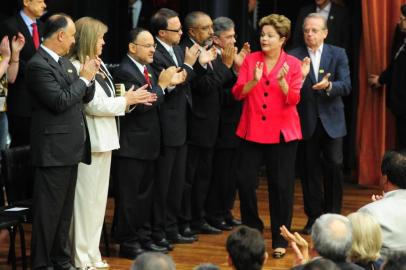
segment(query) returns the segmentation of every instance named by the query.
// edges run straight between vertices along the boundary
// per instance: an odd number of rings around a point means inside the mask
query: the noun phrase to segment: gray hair
[[[217,17],[213,22],[213,26],[214,34],[215,36],[219,36],[222,32],[227,31],[234,28],[235,26],[234,22],[229,18],[227,17]]]
[[[196,27],[196,20],[201,17],[203,16],[207,16],[210,17],[209,15],[201,11],[194,11],[187,14],[184,20],[184,25],[186,30],[188,30],[190,28]]]
[[[323,30],[324,30],[328,29],[327,25],[327,21],[325,17],[318,13],[311,13],[309,14],[305,17],[305,18],[303,22],[302,28],[304,29],[304,25],[305,25],[307,19],[313,18],[320,19],[323,21]]]
[[[193,268],[193,270],[220,270],[222,269],[218,266],[212,263],[204,263],[200,264]]]
[[[351,249],[352,243],[352,229],[351,224],[348,218],[344,216],[337,214],[324,214],[317,219],[312,227],[312,231],[311,235],[315,250],[323,257],[335,261],[340,261],[345,260],[348,256]]]
[[[176,268],[172,258],[164,254],[160,253],[151,252],[147,252],[142,254],[136,258],[131,268],[131,270],[176,270]]]

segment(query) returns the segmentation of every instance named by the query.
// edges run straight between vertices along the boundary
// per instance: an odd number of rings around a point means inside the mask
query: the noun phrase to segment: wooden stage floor
[[[177,245],[174,250],[170,254],[173,258],[176,264],[177,269],[182,270],[191,270],[195,266],[201,263],[211,262],[217,264],[223,269],[231,269],[227,264],[227,257],[225,249],[225,242],[229,232],[224,232],[220,235],[200,235],[198,243]],[[376,189],[359,187],[351,184],[344,184],[343,214],[346,215],[354,211],[370,201],[371,194],[381,193]],[[264,234],[267,244],[267,250],[270,255],[272,253],[269,227],[270,225],[268,206],[266,181],[261,181],[257,194],[258,194],[259,210],[262,218],[265,224],[265,230]],[[292,226],[292,230],[299,230],[306,224],[306,218],[304,213],[301,186],[297,180],[295,191],[295,196],[294,213]],[[112,269],[123,269],[128,270],[131,264],[131,260],[123,259],[118,257],[118,245],[110,242],[110,257],[105,257]],[[292,250],[288,249],[287,254],[283,259],[277,259],[269,258],[265,265],[265,269],[279,270],[280,269],[288,269],[292,266],[293,260]],[[2,238],[0,244],[0,269],[12,269],[6,262],[8,248],[8,238]],[[110,226],[113,213],[113,201],[109,200],[107,212],[107,220],[108,226]],[[31,225],[25,225],[27,246],[30,247],[31,231]],[[239,202],[236,201],[234,212],[235,216],[239,218]],[[20,256],[18,240],[16,249],[18,258]],[[22,269],[20,260],[17,268]],[[102,252],[104,247],[101,247]]]

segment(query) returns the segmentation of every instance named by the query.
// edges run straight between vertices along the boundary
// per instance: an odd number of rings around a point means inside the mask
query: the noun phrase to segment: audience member
[[[233,64],[235,53],[234,46],[227,48],[219,57],[214,47],[208,50],[205,49],[212,44],[213,36],[213,24],[210,16],[205,13],[200,11],[196,11],[188,14],[185,18],[184,23],[187,35],[181,42],[181,48],[191,47],[195,44],[199,45],[200,55],[193,68],[197,76],[190,81],[193,105],[188,115],[187,138],[188,149],[186,165],[186,180],[184,192],[182,218],[180,221],[187,232],[189,226],[192,228],[192,233],[197,233],[218,234],[223,231],[213,227],[207,223],[205,212],[205,205],[212,178],[212,174],[213,156],[218,133],[219,120],[220,114],[220,93],[224,83],[230,80],[233,75],[231,68]]]
[[[30,98],[31,86],[28,86],[25,81],[25,72],[27,63],[39,47],[44,36],[43,29],[43,24],[39,19],[45,12],[46,5],[44,0],[17,0],[22,10],[5,21],[0,28],[1,33],[0,37],[7,34],[11,40],[13,36],[17,36],[19,32],[25,37],[25,44],[20,53],[20,57],[14,60],[19,61],[19,67],[17,76],[15,82],[8,85],[7,108],[7,112],[10,136],[11,138],[11,147],[30,144],[30,138],[31,108]]]
[[[248,269],[253,270],[261,270],[268,257],[266,250],[265,240],[261,234],[257,229],[250,228],[243,225],[236,228],[228,237],[226,243],[226,248],[228,255],[228,264],[235,270],[244,270]]]
[[[124,96],[115,97],[115,89],[113,79],[103,62],[101,62],[100,69],[95,77],[95,94],[93,99],[85,105],[85,111],[91,145],[91,155],[92,161],[90,165],[80,163],[78,169],[78,175],[74,201],[74,209],[71,236],[73,254],[75,266],[85,270],[90,267],[101,268],[109,268],[108,264],[103,261],[99,250],[99,246],[106,208],[110,173],[111,154],[112,150],[120,148],[115,117],[124,115],[127,106],[141,103],[146,104],[152,101],[150,93],[145,90],[145,86],[133,92],[131,88]],[[88,57],[93,59],[101,56],[104,44],[104,36],[108,29],[103,23],[90,17],[83,17],[75,22],[76,29],[75,38],[76,42],[71,55],[71,60],[78,73]]]
[[[279,228],[284,225],[290,228],[292,218],[294,187],[295,176],[294,171],[297,145],[302,136],[299,119],[296,107],[300,98],[300,88],[302,84],[302,74],[300,61],[283,50],[283,46],[290,35],[290,20],[283,15],[273,14],[261,19],[259,24],[261,31],[260,43],[262,50],[251,54],[247,56],[239,71],[238,79],[232,90],[234,97],[243,102],[243,108],[236,134],[242,139],[240,147],[240,155],[236,174],[239,192],[242,223],[257,229],[262,232],[264,227],[263,223],[258,214],[256,191],[258,170],[264,162],[266,166],[268,179],[269,205],[271,217],[271,225],[273,257],[280,258],[285,256],[287,243],[279,234]]]
[[[175,264],[174,263],[171,257],[161,253],[148,252],[143,254],[136,258],[131,268],[131,270],[176,270]]]
[[[374,217],[366,213],[360,212],[356,212],[349,215],[348,216],[352,226],[353,236],[352,246],[350,256],[351,261],[357,264],[362,267],[366,270],[375,270],[380,269],[382,262],[380,258],[380,251],[382,244],[382,236],[381,229]]]
[[[359,211],[369,213],[374,217],[381,227],[383,239],[381,253],[384,257],[392,251],[406,250],[406,219],[404,218],[406,215],[406,192],[406,156],[405,152],[395,151],[387,151],[383,158],[381,168],[382,175],[386,175],[387,181],[384,186],[384,193],[383,197],[372,196],[374,201],[357,210]]]
[[[353,263],[347,261],[350,254],[352,243],[352,231],[351,224],[348,218],[337,214],[325,214],[317,218],[312,228],[311,237],[313,245],[312,252],[314,256],[320,256],[323,258],[331,260],[341,269],[346,270],[362,270],[363,268]],[[309,261],[310,257],[307,242],[298,233],[292,234],[284,227],[281,228],[281,233],[285,239],[289,241],[295,251],[297,259],[301,264],[291,269],[303,269],[304,265],[303,264]]]
[[[35,169],[35,180],[33,198],[33,218],[31,247],[32,269],[64,269],[71,270],[76,269],[71,263],[71,251],[68,241],[73,209],[78,166],[79,161],[90,165],[91,160],[89,135],[82,105],[93,99],[95,89],[93,81],[96,73],[99,69],[100,63],[98,59],[86,60],[78,76],[74,71],[75,67],[65,58],[75,41],[75,25],[69,16],[62,14],[50,16],[44,27],[44,39],[43,43],[27,65],[26,80],[30,88],[32,100],[31,153],[32,162]]]
[[[304,265],[303,270],[339,270],[338,266],[332,261],[328,259],[322,258],[316,258]]]
[[[311,13],[305,18],[303,26],[303,33],[306,45],[294,49],[290,53],[300,59],[311,56],[311,69],[302,86],[298,108],[303,136],[303,171],[301,175],[305,212],[308,218],[307,223],[303,230],[303,234],[309,234],[315,220],[324,213],[340,213],[342,204],[342,188],[343,174],[342,170],[343,156],[343,136],[347,134],[342,96],[349,95],[351,88],[350,75],[347,56],[343,49],[324,43],[328,33],[325,17],[317,13]]]
[[[25,40],[24,36],[20,33],[16,34],[18,35],[13,37],[10,44],[8,36],[4,36],[0,44],[0,150],[6,149],[8,144],[8,121],[6,113],[7,109],[7,104],[6,99],[8,94],[9,84],[15,83],[19,68],[19,63],[20,53],[25,44]]]
[[[151,32],[155,37],[157,46],[151,66],[157,76],[162,70],[172,66],[182,67],[187,74],[187,81],[174,88],[168,89],[165,95],[165,102],[160,105],[159,114],[162,136],[162,150],[156,162],[157,176],[155,180],[153,200],[152,236],[157,244],[169,247],[170,243],[190,243],[197,239],[181,235],[178,225],[178,216],[180,216],[182,197],[185,181],[187,147],[186,143],[187,115],[188,110],[192,105],[192,98],[188,81],[190,81],[195,75],[193,68],[199,54],[198,45],[187,48],[183,51],[178,44],[182,35],[182,27],[178,15],[175,11],[164,8],[157,11],[152,17],[150,23]]]
[[[375,74],[370,74],[368,80],[370,86],[377,88],[387,84],[388,93],[387,94],[387,105],[396,117],[396,123],[398,144],[398,148],[402,149],[406,148],[406,106],[404,106],[406,100],[403,93],[406,86],[406,78],[403,73],[406,69],[406,4],[401,5],[401,11],[399,23],[397,30],[399,30],[395,36],[395,41],[397,36],[401,37],[400,43],[393,44],[393,51],[392,58],[389,65],[379,76]]]
[[[321,15],[326,21],[327,27],[329,30],[329,34],[326,39],[326,43],[343,48],[348,52],[350,45],[351,34],[350,21],[350,15],[348,9],[345,7],[334,2],[337,1],[332,0],[314,0],[314,3],[301,8],[298,15],[292,39],[293,43],[293,48],[304,45],[305,41],[303,38],[303,31],[304,21],[308,14],[313,13],[317,13]]]
[[[140,87],[147,84],[147,90],[157,96],[157,101],[150,106],[139,104],[130,108],[128,113],[120,119],[120,148],[113,153],[113,177],[116,181],[117,225],[115,237],[120,246],[120,256],[133,259],[146,250],[150,251],[167,252],[168,248],[154,243],[151,237],[152,189],[154,184],[155,172],[154,166],[160,152],[161,142],[161,130],[158,110],[158,106],[164,101],[165,89],[183,83],[186,77],[185,72],[181,72],[174,66],[162,71],[157,79],[150,65],[153,61],[156,45],[150,32],[142,28],[135,28],[129,33],[128,48],[128,54],[124,56],[115,74],[116,82],[123,83],[127,89],[133,86]]]

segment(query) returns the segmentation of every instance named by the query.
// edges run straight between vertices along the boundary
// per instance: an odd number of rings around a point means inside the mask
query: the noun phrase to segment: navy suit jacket
[[[298,107],[302,130],[303,139],[309,139],[313,134],[315,130],[317,122],[317,118],[319,117],[324,128],[328,135],[332,138],[337,138],[345,136],[347,132],[346,128],[344,110],[344,105],[341,97],[349,94],[351,90],[351,84],[348,59],[344,49],[335,46],[324,44],[320,62],[318,81],[317,81],[313,70],[313,66],[310,67],[310,71],[303,84],[301,91],[301,98]],[[330,92],[323,90],[313,90],[312,86],[322,79],[327,73],[331,74],[329,79],[332,83],[332,88]],[[306,47],[302,46],[290,51],[290,54],[301,60],[309,55]]]

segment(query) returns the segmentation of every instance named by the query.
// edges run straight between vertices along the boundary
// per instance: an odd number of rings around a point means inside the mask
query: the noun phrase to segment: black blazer
[[[88,102],[94,97],[94,84],[90,87],[86,87],[86,84],[79,78],[73,65],[66,58],[61,58],[65,67],[60,65],[44,50],[41,47],[28,63],[26,71],[26,82],[30,87],[32,106],[31,147],[33,164],[36,166],[46,167],[51,166],[66,166],[73,165],[83,162],[90,164],[90,145],[89,136],[83,111],[83,103]]]
[[[330,11],[327,22],[328,34],[325,43],[326,43],[340,47],[345,48],[348,53],[350,46],[350,37],[351,33],[350,24],[350,18],[349,13],[347,8],[336,4],[332,2]],[[308,14],[316,12],[317,7],[314,3],[301,8],[298,15],[292,39],[293,44],[292,48],[304,45],[303,35],[303,31],[302,27],[305,18]]]
[[[182,67],[187,73],[187,80],[184,84],[179,85],[170,91],[166,91],[164,98],[164,102],[160,105],[159,110],[160,122],[163,136],[162,141],[165,146],[180,146],[186,143],[187,119],[187,107],[192,105],[192,98],[188,81],[192,80],[195,75],[194,71],[188,66],[184,64],[184,51],[178,46],[174,46],[173,48],[179,67]],[[174,61],[166,49],[162,45],[160,42],[157,41],[157,47],[154,56],[154,60],[151,65],[157,78],[162,70],[175,65]]]
[[[158,100],[151,106],[138,105],[130,112],[120,118],[120,149],[114,151],[114,155],[122,157],[133,158],[144,160],[154,160],[159,157],[161,141],[161,133],[158,110],[158,106],[163,102],[163,91],[157,84],[152,68],[147,64],[148,72],[152,75],[151,82],[153,87],[149,91],[157,94]],[[126,55],[121,62],[114,74],[116,83],[124,83],[127,89],[134,85],[135,89],[141,87],[147,83],[143,75],[132,60]]]
[[[15,16],[11,17],[5,21],[0,30],[1,32],[0,36],[8,35],[10,39],[19,32],[25,37],[25,44],[20,54],[19,68],[16,80],[13,84],[9,84],[9,88],[7,100],[7,109],[9,114],[18,116],[31,117],[30,95],[25,83],[24,75],[27,63],[35,53],[36,51],[30,32],[19,12]],[[40,40],[42,39],[43,23],[39,20],[37,20],[37,24]]]
[[[197,61],[193,68],[197,76],[192,80],[190,82],[193,104],[191,111],[188,115],[188,143],[194,145],[205,147],[213,147],[215,144],[217,139],[220,113],[220,97],[224,84],[231,79],[233,75],[232,71],[225,66],[221,61],[221,57],[217,57],[217,59],[212,62],[213,69],[208,66],[205,70]],[[193,42],[187,37],[181,43],[182,49],[193,46]]]
[[[318,79],[317,82],[311,63],[310,71],[303,84],[301,91],[301,96],[298,108],[301,124],[303,139],[309,139],[313,134],[315,130],[318,118],[320,118],[323,126],[329,136],[333,138],[343,137],[346,133],[346,127],[344,109],[344,105],[341,97],[348,95],[351,90],[351,84],[348,59],[344,49],[332,45],[324,44],[320,62]],[[316,91],[312,89],[313,85],[321,80],[326,73],[332,73],[329,79],[332,83],[332,88],[329,94],[324,90]],[[303,46],[290,51],[289,53],[301,60],[305,57],[309,57],[307,48]]]

